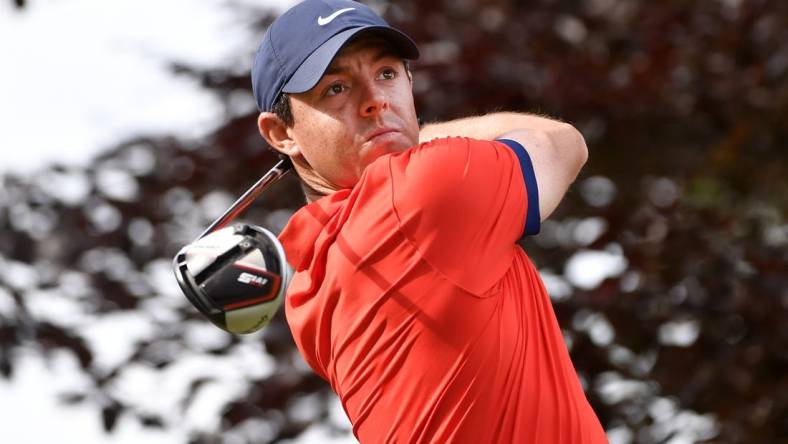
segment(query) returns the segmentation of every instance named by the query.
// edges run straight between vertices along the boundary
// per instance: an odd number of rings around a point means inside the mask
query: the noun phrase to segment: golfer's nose
[[[375,116],[384,110],[389,106],[388,99],[383,89],[373,81],[372,81],[364,86],[364,94],[360,108],[360,114],[365,117]]]

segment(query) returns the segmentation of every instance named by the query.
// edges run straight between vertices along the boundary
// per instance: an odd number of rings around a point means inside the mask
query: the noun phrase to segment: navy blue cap
[[[365,5],[352,0],[305,0],[287,11],[275,20],[268,29],[256,54],[251,73],[253,90],[260,111],[270,111],[280,93],[298,93],[307,91],[316,85],[336,55],[348,41],[362,31],[374,31],[392,43],[402,57],[408,59],[418,59],[419,52],[415,44],[407,35],[392,27],[371,9]]]

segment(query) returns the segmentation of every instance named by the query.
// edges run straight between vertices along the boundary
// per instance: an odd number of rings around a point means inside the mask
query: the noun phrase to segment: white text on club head
[[[255,286],[263,286],[267,282],[267,278],[262,277],[254,275],[244,272],[239,275],[237,281],[239,282]]]

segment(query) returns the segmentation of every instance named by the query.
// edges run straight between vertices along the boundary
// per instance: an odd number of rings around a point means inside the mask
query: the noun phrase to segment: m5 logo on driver
[[[355,9],[356,8],[346,8],[338,10],[333,13],[325,18],[319,16],[317,20],[319,26],[324,26],[330,23],[337,17],[342,14]]]
[[[243,272],[238,277],[237,281],[242,283],[247,284],[258,287],[262,287],[267,283],[268,279],[266,278],[250,274],[250,273]]]

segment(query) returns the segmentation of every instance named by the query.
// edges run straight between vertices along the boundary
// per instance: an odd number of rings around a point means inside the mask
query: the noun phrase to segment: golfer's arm
[[[588,152],[583,136],[572,125],[535,115],[512,113],[495,113],[484,116],[465,118],[447,122],[425,125],[420,132],[420,142],[428,141],[438,137],[461,136],[484,140],[503,138],[515,140],[523,146],[528,153],[532,163],[539,193],[540,220],[545,220],[555,209],[587,160]]]

